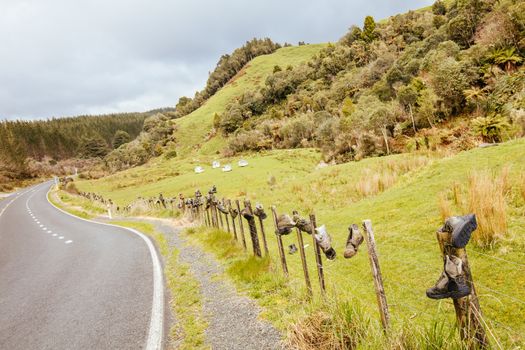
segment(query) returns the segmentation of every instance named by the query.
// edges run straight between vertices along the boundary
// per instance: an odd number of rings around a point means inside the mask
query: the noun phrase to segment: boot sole
[[[471,237],[473,231],[477,230],[477,224],[475,215],[473,221],[468,221],[464,222],[458,229],[459,234],[452,235],[452,243],[455,248],[464,248],[468,243]]]

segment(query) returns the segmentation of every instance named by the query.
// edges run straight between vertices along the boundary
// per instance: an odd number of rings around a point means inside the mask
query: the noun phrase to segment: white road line
[[[38,226],[42,228],[45,226],[41,224]]]
[[[53,236],[54,237],[58,236],[59,235],[55,233],[51,235]]]
[[[73,242],[72,240],[68,240],[63,243],[68,244],[69,244]]]
[[[47,233],[52,233],[52,231],[51,230],[47,230]]]
[[[153,295],[152,306],[148,336],[146,343],[146,350],[158,350],[162,349],[164,313],[164,287],[162,267],[156,250],[150,239],[145,235],[139,231],[134,229],[111,224],[103,223],[98,222],[78,217],[54,205],[49,199],[49,193],[51,192],[52,186],[50,186],[46,196],[48,203],[61,212],[76,219],[88,222],[95,224],[113,227],[130,231],[142,238],[148,247],[152,261],[153,273]]]
[[[61,236],[57,238],[61,240],[64,239],[64,236]]]

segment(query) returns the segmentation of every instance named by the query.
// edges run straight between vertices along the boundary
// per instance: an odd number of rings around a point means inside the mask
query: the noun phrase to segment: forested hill
[[[128,113],[97,116],[83,116],[33,121],[0,121],[0,176],[15,177],[32,175],[27,173],[27,159],[39,161],[45,158],[49,158],[54,162],[78,156],[87,150],[81,146],[98,145],[101,157],[113,148],[114,142],[128,142],[136,137],[141,132],[145,118],[151,113]]]

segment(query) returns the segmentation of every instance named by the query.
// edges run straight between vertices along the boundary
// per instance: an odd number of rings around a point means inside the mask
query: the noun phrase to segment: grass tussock
[[[353,305],[347,302],[336,305],[332,313],[324,310],[318,310],[310,314],[300,321],[290,327],[287,338],[288,346],[293,349],[307,350],[322,349],[340,350],[347,349],[355,349],[361,342],[365,340],[371,327],[370,321],[364,313]]]
[[[410,320],[406,320],[398,327],[390,330],[385,334],[379,324],[371,320],[368,315],[359,308],[358,303],[346,302],[337,302],[326,300],[322,304],[317,305],[317,309],[289,328],[287,340],[288,347],[292,349],[303,350],[325,349],[334,350],[372,349],[399,350],[463,350],[464,346],[460,340],[454,325],[441,320],[433,320],[426,326],[416,325]]]
[[[381,193],[394,185],[398,181],[399,177],[414,170],[418,169],[428,164],[430,160],[427,156],[415,156],[413,157],[408,157],[404,159],[395,161],[391,160],[381,163],[379,167],[374,169],[370,168],[363,169],[362,174],[355,186],[355,191],[358,195],[359,198],[364,198]]]
[[[494,176],[486,172],[482,172],[471,175],[468,181],[467,198],[466,209],[470,212],[477,214],[478,228],[474,233],[473,239],[480,247],[489,247],[493,245],[506,234],[508,225],[507,221],[506,202],[506,194],[509,190],[508,171],[504,169],[500,175]]]
[[[445,221],[447,217],[453,216],[453,213],[450,201],[447,199],[446,194],[442,193],[439,196],[438,201],[438,205],[442,221]]]

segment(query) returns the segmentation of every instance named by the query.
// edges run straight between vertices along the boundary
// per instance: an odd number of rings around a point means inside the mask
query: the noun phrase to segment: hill
[[[494,347],[509,348],[523,346],[525,326],[521,316],[525,311],[524,270],[525,154],[522,123],[524,81],[523,58],[524,18],[523,1],[463,1],[437,2],[433,7],[396,16],[378,23],[367,17],[362,28],[353,28],[336,44],[289,46],[251,60],[239,73],[195,111],[173,121],[174,141],[165,146],[164,154],[141,166],[94,180],[75,181],[79,191],[96,192],[124,207],[139,197],[192,195],[197,188],[204,192],[216,184],[220,198],[245,199],[276,207],[279,213],[290,213],[295,209],[304,215],[315,212],[319,224],[326,224],[339,258],[325,264],[329,299],[307,303],[299,256],[287,255],[291,279],[285,281],[280,273],[275,237],[269,234],[271,260],[251,260],[226,233],[199,228],[187,231],[187,239],[216,253],[240,288],[259,300],[268,319],[288,334],[290,341],[304,341],[311,336],[335,348],[456,349],[453,308],[450,299],[435,301],[425,297],[425,289],[432,286],[443,268],[434,234],[447,216],[476,212],[480,226],[468,250],[487,331]],[[394,329],[384,338],[377,321],[377,308],[365,248],[349,261],[341,257],[350,223],[360,224],[365,218],[373,221],[387,296],[391,309]],[[223,172],[210,166],[214,159],[234,167],[232,172]],[[311,275],[315,274],[315,258],[309,249],[307,257]],[[495,147],[475,147],[483,141],[504,142]],[[151,211],[141,213],[151,215],[175,215],[170,211]],[[245,168],[235,166],[241,157],[250,163]],[[286,246],[296,241],[292,234],[283,238]],[[206,170],[199,175],[193,171],[198,164]],[[303,344],[303,348],[319,348],[320,344]],[[274,230],[269,219],[267,232]]]

